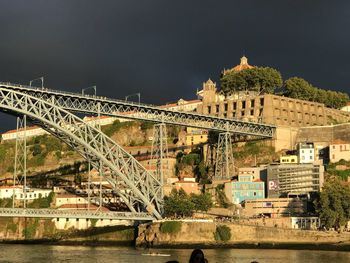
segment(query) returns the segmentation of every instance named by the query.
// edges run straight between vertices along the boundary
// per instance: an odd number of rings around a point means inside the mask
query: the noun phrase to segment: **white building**
[[[298,146],[298,155],[299,163],[314,163],[315,159],[315,155],[314,144],[312,143],[299,143]]]
[[[12,198],[14,193],[17,200],[23,200],[26,198],[26,200],[30,201],[35,199],[48,197],[49,195],[52,191],[51,189],[47,189],[29,188],[26,189],[26,197],[25,196],[22,186],[4,186],[0,187],[0,197],[1,199],[6,198]]]
[[[19,186],[1,186],[0,189],[0,199],[11,198],[12,198],[14,193],[15,193],[15,195],[22,193],[23,193],[23,187]]]
[[[88,200],[82,197],[76,195],[68,194],[60,194],[55,196],[55,207],[60,207],[64,205],[75,205],[88,204]]]
[[[187,101],[183,99],[179,99],[176,103],[174,103],[162,105],[159,107],[169,110],[182,111],[191,112],[196,110],[198,105],[203,103],[202,102],[201,100],[193,100]]]
[[[85,116],[83,119],[85,122],[93,126],[97,126],[99,124],[101,126],[112,124],[118,118],[107,116],[100,116],[100,119],[99,117],[91,116]]]
[[[45,198],[49,196],[49,194],[53,191],[50,189],[46,189],[32,188],[28,188],[26,191],[26,198],[22,188],[20,192],[15,195],[15,198],[18,200],[22,200],[27,199],[25,200],[31,201],[35,199],[41,198]]]
[[[350,102],[348,102],[347,105],[341,108],[342,111],[350,112]]]
[[[22,129],[20,129],[17,133],[17,130],[11,130],[6,132],[2,134],[2,140],[4,141],[9,140],[13,140],[17,138],[17,136],[20,138],[26,138],[34,136],[38,136],[46,134],[50,134],[48,132],[37,126],[30,126],[26,127],[26,130]]]

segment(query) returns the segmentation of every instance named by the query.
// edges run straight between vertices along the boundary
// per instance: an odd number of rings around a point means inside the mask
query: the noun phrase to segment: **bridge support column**
[[[16,197],[16,185],[19,186],[23,185],[23,207],[26,208],[26,193],[27,189],[26,185],[27,155],[26,130],[26,114],[22,117],[17,117],[16,135],[15,152],[15,158],[13,178],[13,200],[12,204],[13,208],[15,207]]]
[[[224,133],[220,133],[219,136],[217,148],[216,153],[216,159],[215,172],[214,179],[217,180],[228,179],[235,175],[234,164],[233,153],[232,146],[231,133],[227,132]]]
[[[166,125],[163,123],[159,124],[155,124],[154,126],[152,146],[151,155],[151,164],[155,163],[156,168],[154,173],[156,177],[160,182],[162,187],[161,192],[161,199],[163,199],[164,193],[163,189],[164,181],[164,177],[166,177],[168,172],[169,166],[167,158],[168,158],[168,153],[167,134]]]

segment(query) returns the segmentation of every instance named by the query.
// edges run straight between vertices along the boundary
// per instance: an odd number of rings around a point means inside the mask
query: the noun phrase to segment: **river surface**
[[[142,256],[148,251],[125,247],[100,247],[78,246],[25,245],[8,245],[2,244],[0,247],[0,263],[11,262],[32,262],[37,263],[60,262],[109,263],[130,262],[163,263],[169,260],[177,260],[181,263],[188,262],[189,257],[192,250],[188,249],[158,249],[153,251],[172,255],[167,257],[153,256]],[[230,262],[239,263],[249,263],[254,260],[260,263],[287,263],[292,262],[323,263],[329,263],[334,262],[341,263],[350,262],[350,252],[319,251],[297,250],[252,249],[205,249],[204,252],[206,257],[210,263],[218,262],[219,263],[226,263]]]

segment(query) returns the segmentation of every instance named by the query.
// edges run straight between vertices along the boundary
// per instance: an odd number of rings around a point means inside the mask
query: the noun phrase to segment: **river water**
[[[152,256],[143,256],[142,254],[147,252],[128,247],[100,247],[78,246],[25,245],[7,245],[4,244],[0,246],[0,263],[8,262],[31,263],[65,262],[104,263],[134,262],[157,263],[162,263],[171,260],[177,260],[184,263],[188,261],[192,249],[157,249],[156,252],[172,255],[168,257]],[[334,262],[341,263],[350,262],[350,252],[319,251],[297,250],[250,249],[207,249],[203,252],[210,263],[218,262],[219,263],[226,263],[230,262],[239,263],[249,263],[254,260],[260,263],[290,263],[288,262],[327,263]]]

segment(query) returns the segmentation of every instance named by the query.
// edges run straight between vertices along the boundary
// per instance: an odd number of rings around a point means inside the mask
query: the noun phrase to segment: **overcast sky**
[[[294,76],[301,76],[318,87],[342,91],[350,92],[350,1],[282,0],[270,0],[214,1],[127,0],[123,1],[115,0],[39,0],[0,0],[0,81],[8,81],[18,83],[27,83],[33,78],[45,76],[45,86],[50,88],[80,92],[81,89],[96,84],[98,95],[120,98],[132,93],[141,92],[141,100],[146,103],[162,104],[183,98],[188,99],[195,98],[195,93],[209,77],[218,82],[222,68],[230,68],[238,64],[243,53],[248,57],[250,65],[274,67],[280,71],[284,79]],[[3,123],[1,131],[15,127],[15,118],[0,114]]]

